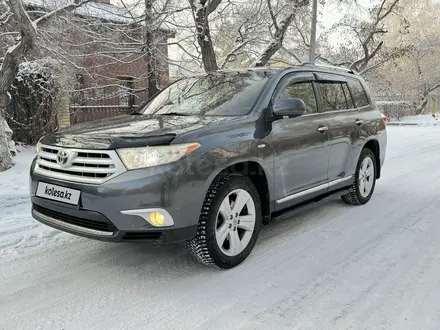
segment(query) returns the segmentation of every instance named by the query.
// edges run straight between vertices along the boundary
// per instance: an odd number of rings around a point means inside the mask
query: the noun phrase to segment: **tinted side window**
[[[347,84],[345,83],[342,84],[344,92],[348,105],[349,108],[351,109],[355,108],[354,103]]]
[[[368,97],[367,96],[365,91],[360,82],[360,81],[352,79],[348,80],[349,87],[353,96],[356,108],[357,107],[361,107],[369,105]]]
[[[324,111],[329,111],[344,110],[349,108],[347,104],[343,89],[342,84],[338,82],[324,82],[319,84],[322,95],[323,101]]]
[[[313,87],[311,82],[304,82],[302,83],[297,83],[287,86],[281,93],[279,97],[280,99],[291,98],[298,98],[303,100],[307,108],[307,114],[313,113],[317,113],[317,104],[315,95]]]

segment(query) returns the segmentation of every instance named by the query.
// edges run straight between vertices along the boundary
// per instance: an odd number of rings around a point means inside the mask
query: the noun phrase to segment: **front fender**
[[[258,163],[265,173],[257,173],[260,175],[265,175],[268,183],[269,192],[270,196],[273,196],[274,168],[274,150],[269,144],[262,140],[253,140],[251,141],[244,141],[232,143],[226,146],[217,147],[207,152],[200,160],[199,170],[202,169],[205,174],[205,183],[203,187],[204,191],[206,192],[218,174],[229,167],[240,163],[253,162]]]

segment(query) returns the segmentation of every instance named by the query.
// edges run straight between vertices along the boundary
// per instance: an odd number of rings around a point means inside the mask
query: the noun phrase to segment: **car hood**
[[[204,127],[226,121],[230,121],[238,117],[200,116],[167,116],[159,115],[155,116],[133,115],[124,115],[122,116],[114,117],[101,120],[88,122],[71,126],[43,138],[40,142],[43,144],[74,148],[107,149],[152,145],[161,145],[168,144],[178,135]]]

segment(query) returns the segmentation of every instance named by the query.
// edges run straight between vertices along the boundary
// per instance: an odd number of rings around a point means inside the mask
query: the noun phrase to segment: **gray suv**
[[[339,195],[344,202],[355,205],[366,204],[371,198],[385,158],[387,136],[385,124],[364,80],[355,72],[305,63],[289,69],[254,69],[218,72],[181,79],[162,91],[147,104],[139,106],[134,113],[108,119],[76,125],[42,138],[37,147],[38,153],[31,166],[31,178],[32,216],[42,223],[73,234],[106,241],[141,241],[170,242],[185,241],[192,254],[204,264],[225,268],[234,267],[247,258],[255,244],[262,224],[279,217],[285,217]]]

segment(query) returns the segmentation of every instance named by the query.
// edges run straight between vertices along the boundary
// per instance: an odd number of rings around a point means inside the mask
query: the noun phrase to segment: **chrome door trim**
[[[342,178],[334,180],[328,183],[328,186],[329,188],[339,184],[343,183],[347,181],[351,181],[353,178],[352,174],[351,176],[349,176]]]
[[[281,204],[289,201],[295,199],[314,193],[337,185],[346,182],[353,180],[353,176],[348,176],[343,178],[337,179],[332,181],[312,188],[293,194],[283,198],[276,201],[279,204]]]

